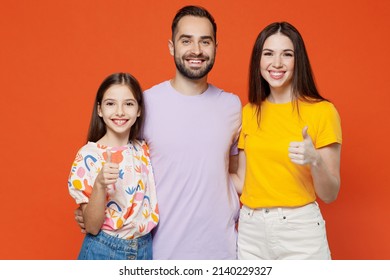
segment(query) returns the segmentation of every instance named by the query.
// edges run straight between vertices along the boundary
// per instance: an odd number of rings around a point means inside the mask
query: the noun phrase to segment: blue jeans
[[[137,238],[128,240],[115,237],[108,234],[101,230],[95,237],[95,235],[87,234],[84,239],[81,250],[78,257],[79,260],[152,260],[152,239],[151,232],[145,235]]]

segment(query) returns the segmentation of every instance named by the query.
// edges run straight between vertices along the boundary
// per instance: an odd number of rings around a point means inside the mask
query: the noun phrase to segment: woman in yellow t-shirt
[[[324,221],[316,200],[316,196],[326,203],[333,202],[337,197],[340,186],[340,158],[342,137],[340,119],[337,111],[333,105],[319,94],[315,84],[309,60],[303,40],[297,29],[287,22],[277,22],[267,26],[258,36],[253,49],[250,67],[249,94],[249,102],[243,109],[242,129],[239,141],[238,172],[232,176],[237,188],[242,191],[241,201],[243,205],[241,210],[238,231],[238,259],[331,259]]]

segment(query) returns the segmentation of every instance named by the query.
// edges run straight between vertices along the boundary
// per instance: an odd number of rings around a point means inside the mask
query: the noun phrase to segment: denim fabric
[[[152,260],[152,237],[150,233],[138,238],[128,240],[115,237],[105,233],[101,230],[97,236],[87,234],[84,239],[81,250],[78,257],[79,260]]]

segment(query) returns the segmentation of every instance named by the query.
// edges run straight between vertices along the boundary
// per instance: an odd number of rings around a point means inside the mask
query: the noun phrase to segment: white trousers
[[[265,208],[253,209],[243,206],[240,211],[240,216],[238,230],[238,259],[254,260],[252,259],[274,260],[278,259],[285,260],[289,259],[300,260],[308,259],[325,260],[331,259],[326,233],[325,223],[317,203],[314,202],[304,206],[293,208]]]

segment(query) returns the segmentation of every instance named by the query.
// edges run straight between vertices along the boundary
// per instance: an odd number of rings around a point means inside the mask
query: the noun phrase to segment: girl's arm
[[[82,233],[86,233],[84,222],[83,214],[82,209],[82,207],[80,207],[84,204],[80,204],[79,207],[74,210],[75,219],[80,228]]]
[[[303,142],[291,142],[289,148],[289,156],[292,162],[302,165],[310,164],[311,172],[316,193],[320,199],[326,203],[330,203],[336,200],[340,187],[340,167],[341,145],[338,143],[334,143],[316,150],[314,146],[311,138],[307,133],[307,127],[305,127],[302,132],[303,138]]]
[[[101,228],[104,221],[105,213],[106,186],[98,183],[97,184],[97,180],[96,180],[88,203],[80,204],[83,215],[84,223],[86,232],[94,235],[98,234]]]
[[[84,221],[85,226],[85,230],[89,233],[94,235],[98,234],[101,228],[105,218],[106,199],[107,187],[112,184],[115,184],[119,176],[119,165],[115,163],[111,163],[111,154],[108,150],[108,157],[106,162],[99,173],[95,181],[89,201],[89,202],[81,205]]]
[[[230,161],[229,172],[235,186],[237,193],[241,195],[244,183],[246,167],[246,158],[244,150],[239,149],[239,155],[235,156],[231,156]]]

